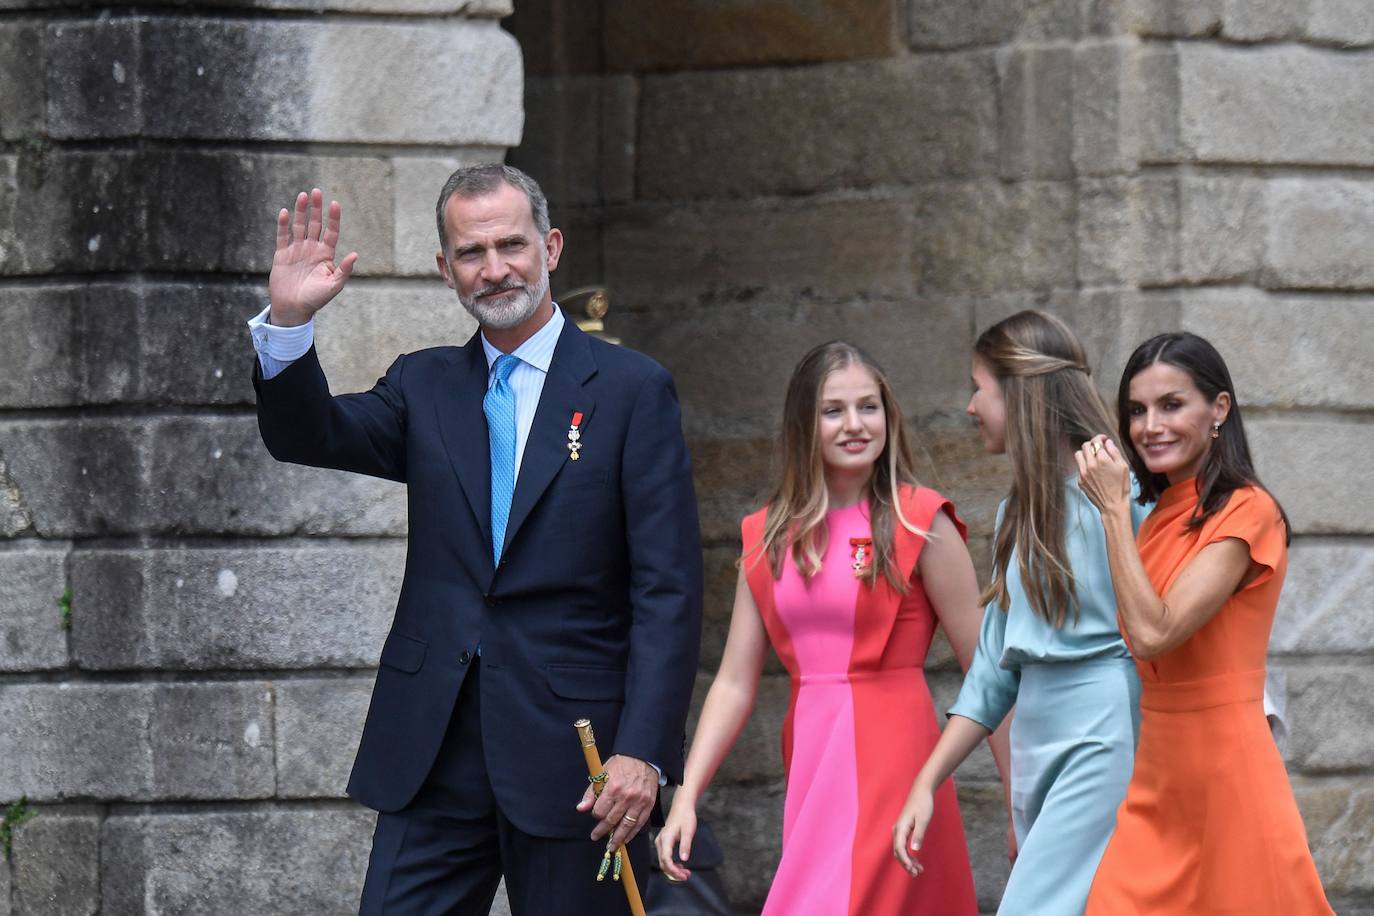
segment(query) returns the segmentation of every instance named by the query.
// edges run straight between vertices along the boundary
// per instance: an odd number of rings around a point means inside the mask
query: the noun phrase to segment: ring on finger
[[[639,820],[631,815],[627,814],[622,817],[622,821],[632,825],[637,823]]]

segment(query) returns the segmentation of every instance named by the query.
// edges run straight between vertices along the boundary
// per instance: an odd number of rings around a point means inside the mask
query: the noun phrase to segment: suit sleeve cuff
[[[314,342],[313,318],[303,325],[292,327],[280,327],[269,324],[270,304],[247,322],[259,360],[264,380],[271,379],[308,351]]]

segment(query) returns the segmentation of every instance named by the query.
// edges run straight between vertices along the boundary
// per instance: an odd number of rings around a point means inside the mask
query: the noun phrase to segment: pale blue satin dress
[[[985,611],[975,656],[950,714],[964,716],[994,731],[1015,705],[1011,729],[1012,817],[1019,850],[998,913],[1004,916],[1072,916],[1083,912],[1094,873],[1108,841],[1132,771],[1139,720],[1139,678],[1120,631],[1100,514],[1078,487],[1076,474],[1065,483],[1065,549],[1074,574],[1078,602],[1077,617],[1070,611],[1062,628],[1056,628],[1031,608],[1013,555],[1007,571],[1009,606],[1005,610],[992,602]],[[1133,526],[1137,528],[1149,510],[1132,502]]]

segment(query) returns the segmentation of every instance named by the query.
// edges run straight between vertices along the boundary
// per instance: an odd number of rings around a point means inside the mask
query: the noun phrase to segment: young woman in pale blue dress
[[[1098,435],[1109,435],[1116,424],[1092,382],[1082,346],[1067,325],[1046,313],[1026,310],[992,326],[976,341],[972,373],[975,389],[967,410],[978,422],[986,451],[1009,456],[1014,483],[998,511],[993,574],[975,656],[938,744],[914,782],[905,807],[893,829],[894,853],[912,875],[921,874],[921,846],[931,810],[932,793],[1016,706],[1011,728],[1010,812],[1018,850],[999,914],[1081,914],[1131,775],[1138,727],[1139,679],[1120,632],[1103,528],[1097,511],[1078,487],[1073,451]],[[1148,510],[1133,503],[1137,527]]]

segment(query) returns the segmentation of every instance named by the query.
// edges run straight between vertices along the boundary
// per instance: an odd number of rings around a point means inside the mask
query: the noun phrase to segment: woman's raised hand
[[[684,881],[691,876],[691,871],[674,860],[674,851],[677,851],[682,862],[689,861],[692,843],[697,827],[697,817],[693,804],[678,804],[676,797],[663,827],[657,835],[655,843],[660,869],[672,881]]]
[[[348,254],[340,263],[335,264],[336,247],[339,235],[341,208],[337,201],[330,201],[326,219],[321,189],[315,188],[310,193],[300,192],[295,200],[294,213],[282,208],[277,217],[276,248],[269,277],[270,323],[288,328],[306,323],[344,287],[357,259],[356,252]]]
[[[1114,442],[1106,435],[1099,435],[1086,442],[1074,455],[1079,473],[1079,487],[1101,513],[1123,509],[1129,510],[1129,503],[1131,496],[1131,479],[1129,466]]]
[[[909,874],[916,877],[923,871],[923,867],[915,855],[919,850],[934,809],[933,792],[925,787],[918,781],[911,789],[907,801],[892,830],[894,855]]]

